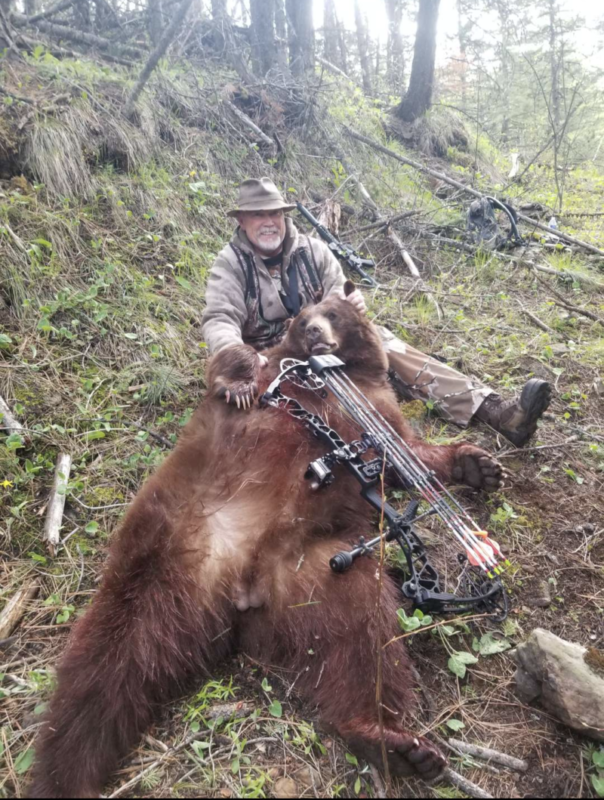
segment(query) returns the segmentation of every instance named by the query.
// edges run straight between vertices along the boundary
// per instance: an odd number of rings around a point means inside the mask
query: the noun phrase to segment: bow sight
[[[309,464],[306,476],[315,490],[333,483],[335,466],[343,465],[360,484],[362,497],[382,515],[386,529],[383,538],[387,542],[398,542],[406,561],[406,579],[402,585],[403,594],[425,613],[457,614],[472,611],[493,615],[500,622],[507,616],[507,597],[499,576],[508,562],[502,559],[499,546],[474,521],[455,498],[423,463],[404,440],[342,369],[344,362],[332,355],[310,357],[308,362],[286,359],[281,362],[281,371],[260,400],[261,404],[285,410],[301,422],[329,448],[327,454]],[[463,550],[457,556],[462,572],[457,595],[442,591],[438,572],[428,559],[425,547],[414,526],[419,521],[433,515],[439,516]],[[299,401],[284,394],[280,386],[287,381],[301,388],[327,395],[327,389],[362,432],[359,439],[348,443],[318,415],[306,410]],[[406,490],[415,491],[430,507],[418,516],[420,502],[412,499],[402,514],[383,498],[381,484],[385,469],[393,473]],[[356,558],[371,553],[383,536],[378,536],[368,541],[361,537],[356,547],[333,555],[329,565],[334,572],[341,573],[350,568]]]

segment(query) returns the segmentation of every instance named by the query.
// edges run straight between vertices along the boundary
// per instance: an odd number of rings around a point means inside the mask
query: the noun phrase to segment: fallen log
[[[30,25],[29,18],[22,14],[14,13],[11,18],[16,27],[21,28],[32,27],[43,32],[52,37],[59,39],[64,39],[98,49],[102,51],[113,51],[117,54],[134,59],[141,59],[144,54],[142,50],[131,46],[115,43],[108,39],[78,30],[65,25],[42,20]]]
[[[488,762],[492,762],[497,764],[519,772],[526,772],[528,769],[528,763],[524,761],[495,750],[481,746],[450,738],[447,743],[457,751]]]
[[[60,532],[71,465],[71,456],[68,454],[60,454],[57,461],[53,486],[47,512],[43,537],[43,541],[46,543],[52,556],[55,556],[60,540]]]
[[[425,166],[418,162],[403,156],[373,140],[343,125],[344,130],[347,135],[400,162],[432,177],[448,184],[459,190],[479,199],[485,197],[482,193],[454,179],[443,173]],[[554,231],[546,225],[535,220],[517,211],[519,219],[562,240],[580,247],[600,256],[604,256],[604,251],[592,245],[558,230]]]

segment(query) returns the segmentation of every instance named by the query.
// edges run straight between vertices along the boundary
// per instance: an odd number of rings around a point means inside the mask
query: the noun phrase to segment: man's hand
[[[362,314],[366,314],[366,305],[364,297],[362,293],[359,289],[356,289],[344,298],[349,302]]]

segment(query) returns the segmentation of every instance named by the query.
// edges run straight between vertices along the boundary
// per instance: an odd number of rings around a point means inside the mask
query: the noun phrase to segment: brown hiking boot
[[[494,394],[487,397],[477,411],[475,417],[501,433],[517,447],[523,447],[535,433],[539,419],[549,406],[551,399],[551,387],[548,382],[538,379],[531,379],[525,385],[519,398],[513,400],[505,401],[498,395]]]

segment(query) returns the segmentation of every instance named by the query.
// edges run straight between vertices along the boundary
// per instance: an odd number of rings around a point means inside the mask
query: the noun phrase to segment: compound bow
[[[411,448],[343,370],[344,362],[332,355],[310,357],[308,362],[286,359],[281,362],[281,372],[260,399],[262,405],[283,409],[300,421],[329,448],[329,452],[309,465],[306,475],[315,490],[333,483],[335,465],[343,465],[361,485],[361,494],[383,517],[386,526],[385,541],[397,541],[405,557],[407,578],[402,585],[403,594],[425,613],[457,614],[472,611],[486,612],[501,621],[507,616],[507,595],[499,577],[508,562],[502,558],[500,547],[469,515],[455,498],[417,456]],[[463,549],[458,558],[463,569],[462,594],[452,594],[441,590],[439,574],[428,558],[425,547],[414,526],[417,522],[432,515],[439,516]],[[305,409],[298,400],[284,394],[280,386],[287,381],[326,396],[328,388],[340,405],[362,431],[361,439],[347,443],[320,416]],[[385,467],[392,471],[407,490],[415,490],[430,508],[418,517],[419,501],[413,499],[402,514],[383,498],[380,486]],[[330,561],[331,569],[338,574],[346,571],[359,556],[369,554],[382,538],[378,536],[367,542],[362,536],[355,548],[335,554]],[[361,457],[371,451],[376,455],[369,461]]]

